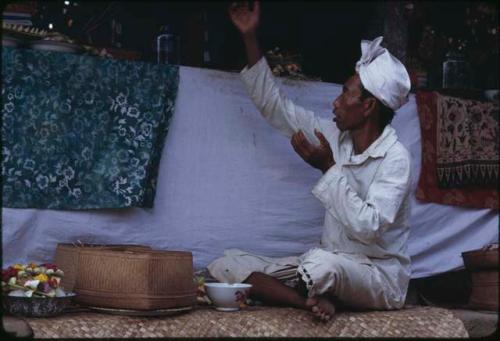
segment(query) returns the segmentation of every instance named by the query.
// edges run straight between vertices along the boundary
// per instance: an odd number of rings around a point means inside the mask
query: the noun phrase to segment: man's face
[[[355,130],[363,125],[366,119],[364,114],[365,108],[361,99],[362,90],[361,89],[362,84],[358,74],[355,74],[348,79],[343,86],[342,94],[335,99],[333,103],[333,113],[335,116],[333,120],[335,121],[337,126],[341,131],[350,130]]]

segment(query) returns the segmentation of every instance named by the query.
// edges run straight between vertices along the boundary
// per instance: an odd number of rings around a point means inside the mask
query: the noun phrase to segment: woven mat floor
[[[74,312],[50,318],[25,318],[33,330],[35,338],[105,338],[112,337],[127,338],[150,337],[448,337],[469,337],[462,322],[446,309],[431,307],[416,307],[395,311],[351,312],[339,312],[332,321],[324,323],[314,320],[310,312],[292,308],[285,308],[253,306],[237,312],[220,312],[210,308],[197,308],[187,313],[172,316],[152,317],[123,316],[92,312]]]

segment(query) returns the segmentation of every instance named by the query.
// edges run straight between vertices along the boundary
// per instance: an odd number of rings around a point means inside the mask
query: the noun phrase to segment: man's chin
[[[345,131],[345,127],[338,121],[335,121],[335,123],[337,127],[340,131]]]

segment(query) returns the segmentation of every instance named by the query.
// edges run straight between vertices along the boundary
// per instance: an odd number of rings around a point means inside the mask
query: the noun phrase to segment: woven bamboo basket
[[[499,305],[499,285],[500,285],[498,273],[499,263],[499,249],[497,248],[493,249],[485,248],[486,249],[470,251],[462,253],[465,267],[470,272],[472,281],[472,288],[468,306],[473,309],[498,311]]]
[[[58,246],[56,261],[64,272],[69,271],[66,275],[67,285],[73,283],[73,290],[77,295],[74,300],[80,304],[94,307],[135,310],[153,310],[193,306],[196,302],[196,288],[193,278],[193,261],[191,252],[181,251],[165,251],[153,250],[148,247],[137,245],[111,245],[99,247],[82,247],[65,244]]]
[[[464,252],[462,254],[463,259],[465,267],[469,270],[472,271],[487,270],[498,269],[499,265],[499,249],[486,249],[484,250],[476,250]]]
[[[64,276],[61,281],[61,286],[67,291],[73,291],[78,269],[78,263],[79,251],[91,248],[95,249],[123,251],[128,250],[132,251],[135,250],[148,250],[152,249],[148,246],[128,244],[116,244],[106,245],[82,243],[78,244],[60,243],[56,246],[55,263],[58,267],[64,271]]]
[[[484,310],[498,311],[499,305],[499,287],[498,270],[493,270],[489,271],[479,271],[471,273],[472,281],[472,287],[471,294],[469,298],[469,307],[473,309]]]

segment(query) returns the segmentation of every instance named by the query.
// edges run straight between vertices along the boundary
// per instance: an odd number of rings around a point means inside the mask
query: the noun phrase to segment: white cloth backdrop
[[[248,97],[238,74],[181,66],[179,91],[175,112],[162,156],[155,204],[153,209],[124,209],[80,211],[61,211],[30,209],[2,209],[3,266],[18,262],[44,262],[53,260],[56,245],[60,242],[117,243],[145,244],[160,249],[193,251],[195,268],[204,267],[215,258],[221,256],[225,248],[238,248],[268,256],[285,256],[302,253],[319,242],[324,210],[310,192],[321,173],[305,164],[293,150],[288,140],[271,128],[259,114]],[[412,203],[411,232],[409,251],[413,262],[413,278],[423,277],[462,267],[461,252],[478,248],[498,240],[498,217],[496,211],[468,209],[419,202],[414,199]],[[327,83],[281,80],[283,89],[296,103],[311,109],[321,116],[331,117],[331,102],[342,91],[339,85]],[[413,185],[415,189],[420,169],[420,131],[414,96],[399,112],[393,123],[403,144],[410,150],[413,160]]]

